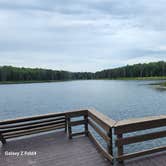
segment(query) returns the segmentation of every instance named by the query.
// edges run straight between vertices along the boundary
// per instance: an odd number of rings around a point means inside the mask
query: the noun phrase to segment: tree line
[[[121,78],[142,77],[166,76],[166,62],[162,61],[158,61],[160,62],[154,62],[141,64],[129,65],[122,67],[111,69],[109,69],[93,73],[91,72],[74,72],[64,71],[52,70],[36,68],[28,68],[20,67],[22,68],[17,67],[7,66],[1,66],[0,69],[0,81],[44,81],[65,80],[71,80],[92,79],[112,79]]]
[[[89,72],[73,72],[63,71],[43,69],[35,68],[36,69],[31,68],[27,68],[21,67],[22,68],[17,67],[7,66],[4,66],[0,67],[0,81],[46,81],[63,80],[73,80],[88,79],[92,79],[94,78],[94,74]]]
[[[100,71],[95,73],[95,77],[98,78],[113,78],[111,79],[120,78],[124,78],[141,77],[151,77],[162,76],[166,76],[166,62],[162,61],[158,61],[160,62],[155,62],[139,64],[129,65],[122,67]]]

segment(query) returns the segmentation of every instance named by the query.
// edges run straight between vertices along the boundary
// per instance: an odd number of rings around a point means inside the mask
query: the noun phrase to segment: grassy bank
[[[158,84],[162,87],[166,88],[166,82],[162,83]]]

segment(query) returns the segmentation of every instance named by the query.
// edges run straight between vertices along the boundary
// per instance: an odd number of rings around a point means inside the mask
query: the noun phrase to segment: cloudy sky
[[[95,71],[108,68],[112,68],[129,64],[144,62],[166,60],[166,0],[106,0],[13,0],[0,0],[0,65],[7,65],[31,67],[38,67],[65,70],[74,71]]]

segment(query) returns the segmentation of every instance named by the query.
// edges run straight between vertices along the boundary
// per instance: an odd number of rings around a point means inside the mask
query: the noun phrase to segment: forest
[[[10,81],[46,81],[67,80],[74,80],[95,79],[113,79],[124,78],[145,77],[157,77],[166,76],[166,62],[162,61],[157,62],[145,63],[141,64],[129,65],[122,67],[112,69],[108,69],[100,71],[94,73],[90,72],[74,72],[55,70],[46,69],[34,68],[15,67],[9,66],[1,66],[0,69],[0,80],[1,82]]]
[[[141,77],[157,77],[166,76],[166,62],[162,61],[158,61],[160,62],[155,62],[139,64],[129,65],[122,67],[111,69],[109,69],[101,71],[95,73],[95,78],[108,78],[112,79],[119,78],[124,78]]]
[[[94,78],[94,74],[93,73],[85,72],[74,72],[62,71],[46,69],[32,68],[28,68],[20,67],[22,68],[17,67],[7,66],[3,66],[1,67],[0,68],[0,81],[46,81],[63,80],[73,80],[88,79],[92,79]]]

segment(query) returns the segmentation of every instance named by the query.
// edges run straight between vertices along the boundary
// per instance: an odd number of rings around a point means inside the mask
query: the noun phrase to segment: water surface
[[[149,84],[157,82],[155,81],[125,81],[103,80],[92,80],[88,81],[73,81],[50,83],[21,84],[5,85],[0,85],[0,119],[8,119],[17,117],[28,116],[57,112],[79,109],[90,108],[94,108],[99,111],[116,120],[148,116],[160,115],[166,113],[166,92],[155,88]],[[148,143],[139,143],[139,147],[137,144],[126,146],[125,150],[129,152],[132,151],[141,150],[146,147],[147,148],[151,148],[156,146],[165,145],[166,139],[159,139],[154,141],[148,141]],[[98,137],[101,142],[103,141]]]
[[[15,117],[43,114],[51,112],[56,112],[65,111],[84,108],[95,108],[99,111],[103,113],[116,120],[138,117],[158,115],[165,114],[166,102],[166,91],[160,91],[147,84],[156,82],[154,81],[125,81],[103,80],[91,80],[89,81],[71,81],[51,83],[20,84],[4,85],[0,85],[0,119],[16,118]]]

